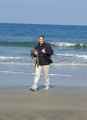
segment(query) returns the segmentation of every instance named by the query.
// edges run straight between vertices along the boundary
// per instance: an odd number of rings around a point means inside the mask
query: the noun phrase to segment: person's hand
[[[44,49],[42,49],[42,53],[46,53],[46,50]]]
[[[38,55],[38,53],[36,49],[34,52],[35,55]]]

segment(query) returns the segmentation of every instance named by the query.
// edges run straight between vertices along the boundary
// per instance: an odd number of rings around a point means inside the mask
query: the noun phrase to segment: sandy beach
[[[36,92],[34,93],[30,92],[28,87],[24,87],[26,88],[6,88],[0,89],[0,120],[87,120],[87,97],[86,92],[87,94],[87,88],[72,87],[68,87],[50,88],[50,90],[48,91],[42,91]]]
[[[86,74],[87,68],[85,67],[75,67],[71,66],[71,67],[64,66],[52,67],[49,74],[50,78],[51,84],[52,85],[49,91],[40,90],[40,91],[34,93],[30,92],[29,88],[31,87],[32,81],[34,76],[32,73],[33,70],[31,66],[26,65],[6,64],[0,64],[0,120],[87,120],[87,72]],[[43,79],[41,79],[39,85],[39,86],[43,85]]]

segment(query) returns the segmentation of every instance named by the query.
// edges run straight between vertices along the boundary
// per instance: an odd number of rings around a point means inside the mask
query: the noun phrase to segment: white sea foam
[[[58,47],[87,47],[87,43],[76,43],[64,42],[51,42],[51,45]]]
[[[18,72],[16,71],[7,71],[3,70],[5,71],[0,71],[0,73],[9,74],[20,74],[31,75],[35,75],[35,73],[31,73],[19,71]],[[70,74],[51,74],[50,72],[49,76],[54,76],[67,77],[72,77],[72,75]]]
[[[87,68],[87,64],[83,63],[53,63],[51,66],[55,67],[60,66],[86,66]],[[12,63],[8,62],[0,62],[0,64],[7,65],[11,65],[24,66],[35,66],[31,63],[20,63],[10,62]]]
[[[7,63],[25,63],[29,62],[30,58],[29,57],[19,56],[20,57],[14,56],[0,56],[0,63],[4,63],[2,62]]]
[[[72,57],[76,57],[80,58],[87,59],[87,55],[86,54],[80,55],[82,54],[76,54],[66,53],[62,54],[61,52],[61,54],[59,53],[54,54],[60,56]]]
[[[79,65],[77,64],[82,65],[80,64],[84,65],[85,64],[86,66],[87,59],[87,55],[85,54],[77,53],[79,54],[75,53],[70,53],[66,52],[68,53],[56,53],[53,58],[53,60],[54,64],[61,65],[67,65],[65,64],[70,65]],[[15,64],[20,65],[32,65],[32,61],[30,57],[24,56],[0,56],[0,64],[13,64],[17,65]],[[61,63],[62,59],[63,56],[64,61],[63,59],[63,63]],[[57,57],[58,55],[58,59]]]
[[[71,46],[75,46],[75,43],[62,42],[51,42],[51,44],[55,46],[62,47],[67,46],[67,47]]]
[[[87,55],[76,55],[77,57],[87,59]]]
[[[20,57],[8,56],[0,56],[0,59],[4,60],[11,59],[21,59],[22,58],[23,59],[25,57]]]

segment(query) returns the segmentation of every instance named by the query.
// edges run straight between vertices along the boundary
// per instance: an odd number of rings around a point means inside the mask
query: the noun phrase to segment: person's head
[[[45,43],[45,39],[44,35],[40,35],[38,39],[38,43],[41,45]]]

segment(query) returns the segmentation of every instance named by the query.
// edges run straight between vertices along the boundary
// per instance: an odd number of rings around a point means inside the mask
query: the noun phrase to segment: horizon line
[[[16,22],[0,22],[0,24],[17,24],[22,25],[20,24],[29,25],[45,25],[58,26],[87,26],[87,25],[81,24],[55,24],[43,23],[28,23]]]

